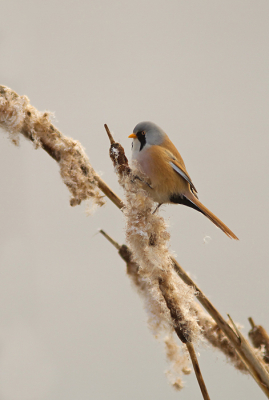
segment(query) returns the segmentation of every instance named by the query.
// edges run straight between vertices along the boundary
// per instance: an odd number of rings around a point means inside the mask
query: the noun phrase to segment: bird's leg
[[[133,184],[136,179],[137,179],[142,182],[146,184],[152,189],[153,189],[151,185],[147,182],[142,179],[137,175],[134,175],[131,180],[131,181]]]
[[[153,211],[152,215],[155,214],[155,213],[158,209],[163,203],[159,203],[155,210]]]

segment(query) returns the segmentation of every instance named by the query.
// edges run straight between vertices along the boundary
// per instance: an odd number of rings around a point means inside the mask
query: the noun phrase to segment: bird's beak
[[[127,137],[129,138],[137,138],[136,134],[132,133],[132,134]]]

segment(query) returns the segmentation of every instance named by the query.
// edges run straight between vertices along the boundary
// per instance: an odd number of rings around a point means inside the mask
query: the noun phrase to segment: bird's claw
[[[153,189],[151,185],[147,182],[139,177],[138,175],[134,175],[131,180],[132,183],[136,182],[134,181],[138,179],[140,181],[144,183],[149,187],[152,189]]]

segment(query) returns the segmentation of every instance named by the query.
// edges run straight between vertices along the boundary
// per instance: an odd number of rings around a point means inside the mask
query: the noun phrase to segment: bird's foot
[[[131,180],[132,184],[133,182],[134,184],[135,180],[138,180],[144,183],[149,187],[152,189],[153,189],[151,185],[147,182],[139,177],[138,175],[134,175]]]
[[[163,203],[159,203],[155,210],[153,211],[152,215],[155,214],[155,213]]]

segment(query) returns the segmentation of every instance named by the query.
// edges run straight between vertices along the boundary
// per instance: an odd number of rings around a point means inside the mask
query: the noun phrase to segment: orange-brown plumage
[[[171,159],[165,148],[155,145],[154,145],[145,150],[136,158],[142,170],[150,179],[153,190],[149,188],[148,191],[157,203],[165,203],[170,202],[170,193],[179,193],[187,191],[189,186],[188,182],[175,172],[169,162]],[[168,176],[171,179],[167,179]]]
[[[229,237],[238,240],[237,236],[218,218],[199,201],[197,195],[197,191],[186,169],[183,159],[174,145],[162,129],[150,122],[143,122],[136,126],[133,134],[128,137],[134,138],[133,151],[133,159],[137,161],[141,169],[150,179],[150,186],[147,186],[146,189],[153,200],[160,204],[165,203],[179,203],[195,209],[203,214],[208,218]]]

